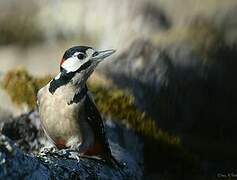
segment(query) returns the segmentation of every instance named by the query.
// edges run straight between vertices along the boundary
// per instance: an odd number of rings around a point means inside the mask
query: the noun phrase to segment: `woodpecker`
[[[112,155],[107,138],[103,122],[100,114],[96,106],[92,97],[88,92],[86,82],[96,67],[101,61],[115,52],[115,50],[96,51],[94,48],[86,46],[76,46],[66,50],[60,63],[60,71],[56,77],[52,79],[49,83],[38,91],[37,96],[37,102],[39,110],[41,125],[49,139],[60,149],[69,148],[77,150],[82,155],[99,157],[112,164],[117,164],[116,160]]]

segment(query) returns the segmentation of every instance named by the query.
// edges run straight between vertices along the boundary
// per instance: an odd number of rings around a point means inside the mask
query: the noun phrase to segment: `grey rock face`
[[[106,77],[111,78],[116,85],[126,89],[135,96],[136,104],[157,120],[159,127],[180,132],[197,130],[197,126],[208,134],[212,128],[213,136],[223,136],[218,133],[223,132],[228,136],[235,132],[233,128],[235,123],[234,119],[237,117],[237,114],[228,107],[234,106],[233,99],[237,100],[236,93],[236,83],[234,83],[235,70],[237,51],[235,47],[229,47],[224,44],[216,49],[209,50],[208,54],[209,62],[205,62],[204,57],[200,54],[195,53],[189,45],[184,43],[173,44],[164,48],[155,45],[148,41],[142,40],[136,40],[123,52],[116,59],[105,64],[100,72],[106,74]],[[231,131],[222,132],[225,128],[233,129]],[[223,124],[225,127],[223,130]]]
[[[141,40],[136,40],[128,49],[128,51],[123,52],[116,60],[112,61],[106,63],[103,68],[107,70],[100,71],[103,73],[106,73],[109,77],[113,79],[115,83],[122,87],[126,88],[133,92],[135,96],[138,101],[139,106],[145,107],[148,105],[144,100],[146,101],[145,97],[146,91],[150,89],[146,87],[151,87],[152,94],[156,93],[160,88],[164,84],[166,84],[168,79],[167,75],[170,62],[167,55],[160,49],[153,46],[150,42]],[[152,99],[148,99],[149,102]]]
[[[152,116],[156,118],[161,115],[157,115],[157,109],[158,97],[163,89],[168,87],[169,84],[174,73],[174,65],[172,64],[172,60],[164,50],[160,48],[155,46],[148,41],[141,40],[137,40],[127,48],[128,50],[119,55],[117,59],[107,63],[104,65],[101,72],[104,73],[116,83],[119,86],[126,89],[134,95],[137,105],[141,108],[146,111]],[[159,121],[159,126],[161,123]]]

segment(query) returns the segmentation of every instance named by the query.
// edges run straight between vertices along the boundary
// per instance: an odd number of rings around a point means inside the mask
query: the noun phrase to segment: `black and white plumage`
[[[117,164],[117,162],[112,155],[106,135],[103,122],[101,116],[94,103],[91,96],[88,95],[88,90],[86,85],[86,81],[92,73],[100,61],[114,53],[114,50],[96,51],[93,48],[85,46],[78,46],[68,49],[65,53],[60,64],[60,73],[37,93],[39,111],[42,127],[47,135],[58,148],[71,148],[75,149],[80,153],[86,155],[94,155],[99,156],[108,162],[113,164]]]

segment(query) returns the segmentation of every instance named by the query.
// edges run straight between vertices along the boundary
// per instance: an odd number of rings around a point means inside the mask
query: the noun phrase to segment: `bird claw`
[[[70,159],[74,159],[78,161],[79,163],[80,159],[80,154],[79,156],[78,152],[72,151],[70,153],[69,151],[69,156],[68,156]]]
[[[48,147],[50,148],[45,147],[44,148],[40,150],[41,155],[42,154],[46,154],[44,155],[49,154],[51,154],[56,152],[57,150],[57,148],[55,147]]]
[[[78,152],[74,150],[66,149],[62,149],[54,153],[57,154],[59,156],[69,159],[74,159],[78,161],[78,163],[80,159],[79,156]]]

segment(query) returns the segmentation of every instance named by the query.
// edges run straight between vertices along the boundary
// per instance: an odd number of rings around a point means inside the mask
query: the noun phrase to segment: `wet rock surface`
[[[139,139],[131,132],[125,131],[118,128],[119,124],[115,124],[111,121],[108,121],[106,128],[107,128],[111,150],[115,158],[121,163],[121,167],[111,167],[103,161],[95,157],[85,157],[81,156],[76,152],[69,149],[63,150],[58,150],[52,146],[52,145],[45,137],[40,127],[38,116],[37,112],[32,111],[32,112],[22,115],[2,124],[2,133],[0,136],[0,179],[8,178],[9,179],[142,179],[143,170],[142,169],[142,159],[140,159],[142,151],[142,144]],[[117,132],[119,132],[119,137],[123,136],[126,137],[123,141],[119,140]],[[130,143],[128,143],[132,138],[135,144],[129,148]],[[123,142],[122,146],[118,143]],[[128,147],[128,151],[124,150]],[[135,152],[135,156],[131,155]]]

